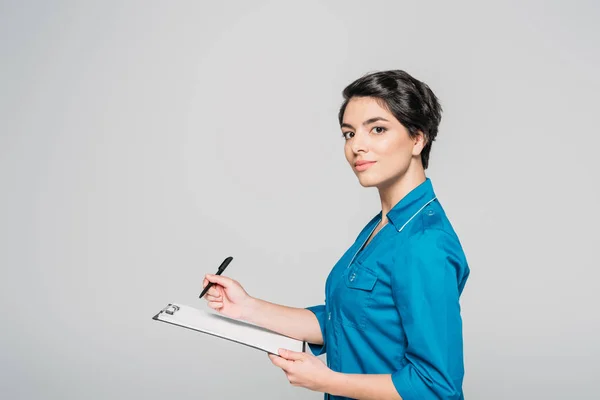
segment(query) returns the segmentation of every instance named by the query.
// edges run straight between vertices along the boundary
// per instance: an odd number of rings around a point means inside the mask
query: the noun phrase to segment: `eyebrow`
[[[370,124],[378,121],[382,121],[389,122],[388,120],[382,117],[375,117],[367,120],[362,123],[363,126],[366,126]],[[352,125],[344,122],[344,123],[341,124],[341,128],[347,127],[345,128],[355,129]]]

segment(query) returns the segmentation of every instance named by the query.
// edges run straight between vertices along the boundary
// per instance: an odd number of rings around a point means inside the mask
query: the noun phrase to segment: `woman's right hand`
[[[204,279],[203,284],[203,288],[207,286],[210,281],[214,284],[203,297],[208,301],[208,306],[214,309],[225,316],[236,319],[243,319],[246,312],[252,299],[240,284],[236,281],[230,278],[220,275],[207,274]]]

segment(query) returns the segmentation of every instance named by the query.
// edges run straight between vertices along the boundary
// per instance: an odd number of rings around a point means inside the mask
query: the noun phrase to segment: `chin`
[[[379,179],[372,177],[362,176],[364,177],[358,177],[359,183],[364,187],[376,187],[381,183]]]

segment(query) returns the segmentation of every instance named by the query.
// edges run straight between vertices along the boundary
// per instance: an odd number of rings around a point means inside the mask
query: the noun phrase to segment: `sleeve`
[[[462,328],[462,321],[460,313],[459,297],[468,275],[468,268],[458,239],[443,231],[425,231],[412,238],[396,252],[394,270],[392,274],[392,293],[407,340],[407,347],[402,367],[392,373],[392,381],[403,400],[424,399],[462,399],[462,383],[464,374]]]
[[[326,308],[324,304],[322,305],[318,305],[305,308],[314,313],[318,321],[321,331],[324,344],[320,345],[308,343],[309,348],[316,357],[325,353],[326,353],[326,320],[327,322],[326,313]]]

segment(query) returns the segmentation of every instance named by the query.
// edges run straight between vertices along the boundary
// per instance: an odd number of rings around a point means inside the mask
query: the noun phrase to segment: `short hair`
[[[442,108],[437,98],[428,85],[414,78],[406,72],[401,70],[390,70],[370,73],[361,77],[350,84],[342,91],[344,101],[340,109],[338,117],[341,126],[346,106],[352,97],[372,97],[378,99],[385,108],[392,113],[395,117],[408,131],[411,137],[415,137],[420,130],[425,136],[425,145],[421,153],[421,158],[424,169],[427,169],[429,162],[429,156],[432,144],[437,135],[442,113]]]

